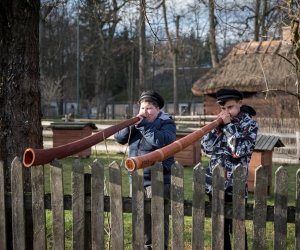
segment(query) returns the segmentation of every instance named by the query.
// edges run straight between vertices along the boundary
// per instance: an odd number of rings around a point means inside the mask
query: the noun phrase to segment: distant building
[[[298,117],[297,104],[297,99],[285,91],[296,93],[296,77],[295,70],[291,62],[293,62],[293,49],[290,40],[290,29],[288,28],[283,30],[283,40],[278,40],[242,42],[233,47],[230,53],[222,61],[218,67],[210,69],[204,76],[200,77],[193,85],[191,90],[194,96],[204,96],[204,114],[209,115],[217,114],[219,110],[214,97],[217,90],[221,88],[235,88],[243,92],[245,99],[245,103],[249,104],[256,109],[258,117],[279,117],[283,118],[294,117]],[[268,89],[273,91],[266,92]]]

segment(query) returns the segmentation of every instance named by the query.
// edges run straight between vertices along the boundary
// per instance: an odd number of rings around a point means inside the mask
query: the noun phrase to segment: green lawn
[[[103,165],[107,167],[111,162],[116,161],[120,166],[125,159],[124,155],[120,154],[114,154],[98,153],[97,155],[93,155],[89,158],[81,160],[85,166],[85,172],[90,172],[90,167],[92,163],[96,158],[100,160]],[[295,206],[295,200],[296,173],[300,166],[300,165],[285,165],[283,166],[286,167],[288,171],[289,184],[289,199],[288,197],[289,206]],[[65,194],[71,194],[71,174],[72,164],[75,158],[73,157],[67,157],[60,162],[63,164],[63,173]],[[191,200],[192,196],[193,167],[184,167],[184,176],[185,200]],[[124,213],[124,226],[125,240],[124,238],[125,249],[131,249],[132,232],[131,229],[131,214]],[[72,215],[71,211],[65,211],[66,233],[66,249],[71,249],[72,247],[71,241],[72,233]],[[184,232],[185,244],[185,249],[191,249],[191,245],[192,217],[185,217],[185,228]],[[267,243],[267,249],[273,249],[273,238],[274,236],[273,223],[268,222],[266,235]],[[46,218],[47,216],[47,236],[49,249],[51,249],[52,231],[51,233],[52,221],[51,211],[47,211]],[[294,233],[295,229],[294,224],[288,224],[288,245],[287,249],[294,249],[293,245],[295,237]],[[205,224],[205,239],[206,249],[210,249],[210,243],[211,221],[208,217]],[[129,192],[128,183],[127,172],[126,168],[122,168],[123,196],[128,196]],[[276,170],[280,167],[280,164],[274,164],[272,176],[273,177],[271,194],[268,199],[268,204],[271,205],[274,203],[274,193],[273,193],[275,181],[274,180]],[[252,242],[253,228],[252,221],[247,221],[246,224],[248,236],[248,243],[251,250],[252,247]],[[45,189],[46,193],[50,193],[49,181],[49,166],[45,165]],[[203,158],[202,161],[203,166],[207,166],[208,162],[208,158]],[[253,203],[253,194],[250,193],[248,203]],[[105,175],[108,176],[108,167],[105,170]]]

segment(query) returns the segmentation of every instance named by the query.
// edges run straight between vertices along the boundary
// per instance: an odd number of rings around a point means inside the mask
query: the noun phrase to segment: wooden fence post
[[[255,200],[254,206],[253,223],[253,249],[265,249],[266,226],[267,206],[267,189],[268,181],[267,168],[261,166],[256,169],[255,174],[255,188],[254,192]]]
[[[175,163],[171,168],[171,204],[172,226],[172,249],[174,250],[178,249],[179,250],[184,249],[184,233],[183,235],[184,229],[184,192],[183,179],[184,171],[183,166],[177,163]]]
[[[91,227],[92,233],[91,232],[92,241],[91,239],[92,245],[92,250],[100,249],[104,249],[104,166],[97,160],[95,160],[92,165],[91,176]]]
[[[119,165],[115,162],[114,162],[110,164],[109,169],[110,191],[110,200],[111,222],[111,236],[111,246],[112,250],[117,250],[124,249],[124,238],[123,219],[123,215],[122,192],[122,182],[120,169]]]
[[[3,250],[5,250],[7,249],[6,230],[6,220],[5,195],[5,187],[4,166],[3,161],[0,161],[0,244],[3,248]]]
[[[158,162],[153,166],[151,168],[151,179],[152,195],[151,202],[152,224],[152,249],[163,250],[164,248],[164,194],[163,171],[162,163]]]
[[[36,166],[31,168],[31,173],[32,195],[32,208],[33,230],[33,248],[37,250],[47,250],[46,229],[45,209],[44,190],[44,166],[40,165],[41,166]]]
[[[233,249],[244,249],[247,242],[245,238],[245,231],[246,233],[245,224],[245,184],[246,176],[245,167],[241,165],[240,165],[234,170],[233,185],[233,202],[232,204],[233,208],[233,212],[232,216],[233,216],[232,222],[233,228]]]
[[[145,248],[144,247],[144,195],[143,174],[143,169],[138,169],[140,170],[134,171],[131,173],[132,177],[132,219],[133,231],[132,244],[133,250],[137,250]]]
[[[50,167],[51,190],[51,201],[52,213],[53,241],[53,249],[58,250],[65,249],[65,241],[64,210],[64,198],[63,183],[63,179],[62,166],[59,161],[55,159],[51,162]]]
[[[287,214],[288,192],[288,176],[286,168],[285,168],[281,166],[277,170],[275,174],[275,190],[274,213],[274,249],[286,249],[287,227]]]
[[[76,159],[73,163],[72,180],[72,205],[73,225],[72,229],[73,243],[73,249],[76,250],[86,249],[90,249],[85,246],[85,208],[84,199],[85,195],[84,190],[84,167],[80,160]],[[86,225],[89,226],[91,225]]]
[[[12,162],[11,169],[11,183],[12,205],[12,222],[13,244],[13,250],[25,250],[26,246],[25,233],[24,201],[23,182],[23,168],[22,164],[16,156]]]
[[[299,168],[296,174],[296,197],[295,218],[295,249],[300,249],[300,170]]]
[[[192,213],[192,249],[195,250],[203,250],[205,246],[204,241],[204,237],[205,215],[205,201],[206,197],[205,190],[205,168],[201,166],[201,162],[194,167],[193,172],[193,190]]]
[[[212,198],[212,216],[211,214],[212,222],[212,249],[223,249],[224,247],[224,179],[225,181],[224,174],[224,169],[222,166],[218,166],[214,168],[213,173],[213,178],[212,183],[213,187]]]
[[[91,211],[85,211],[84,214],[85,225],[84,228],[84,246],[86,250],[90,250],[92,248],[91,237]],[[84,176],[84,197],[91,196],[91,174],[89,173],[85,173]]]

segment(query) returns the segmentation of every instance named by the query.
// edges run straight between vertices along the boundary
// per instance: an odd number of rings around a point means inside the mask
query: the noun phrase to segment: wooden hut
[[[212,68],[209,72],[195,82],[191,90],[194,95],[204,97],[204,114],[211,115],[217,114],[219,110],[214,98],[217,90],[221,88],[235,88],[242,92],[245,98],[244,102],[254,107],[257,111],[257,116],[262,117],[277,117],[286,118],[298,116],[297,105],[297,99],[292,95],[286,92],[296,93],[296,78],[295,69],[292,64],[293,60],[293,48],[290,39],[290,34],[289,29],[286,29],[282,40],[274,40],[255,42],[257,41],[243,42],[235,45],[229,53],[216,68]]]
[[[93,130],[97,129],[96,125],[94,123],[88,122],[55,122],[50,124],[49,128],[51,128],[53,132],[53,147],[56,147],[64,145],[75,141],[80,140],[89,136],[92,135]],[[84,157],[89,157],[91,154],[91,148],[88,148],[74,155],[76,156],[86,158]]]

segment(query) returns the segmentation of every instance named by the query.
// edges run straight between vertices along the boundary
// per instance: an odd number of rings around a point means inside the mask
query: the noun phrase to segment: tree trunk
[[[209,0],[209,43],[211,56],[212,66],[215,68],[218,64],[219,63],[217,50],[216,35],[215,27],[216,27],[215,21],[214,8],[215,10],[214,4],[214,0]]]
[[[261,2],[260,0],[256,0],[255,10],[254,27],[254,41],[259,41],[259,36],[260,24],[259,19],[260,21],[260,8]]]
[[[295,63],[295,69],[297,78],[297,82],[299,83],[300,79],[300,35],[299,33],[300,21],[293,19],[291,23],[292,42],[293,46]],[[300,87],[297,83],[295,93],[297,97],[297,100],[298,114],[300,118]]]
[[[6,190],[10,191],[10,174],[11,162],[16,156],[21,159],[25,148],[30,147],[42,148],[41,106],[40,104],[39,73],[39,14],[40,2],[36,0],[22,1],[24,0],[2,0],[0,4],[0,58],[1,62],[0,73],[0,125],[1,129],[0,140],[0,158],[3,162],[5,167],[6,186]],[[26,170],[24,181],[24,186],[25,190],[30,190],[30,171]]]
[[[261,19],[261,28],[262,40],[267,40],[267,32],[266,21],[268,10],[268,0],[263,0],[263,9]]]
[[[167,12],[166,7],[165,0],[162,3],[164,20],[165,30],[167,35],[170,51],[172,53],[172,57],[173,61],[172,60],[173,66],[173,102],[174,112],[173,112],[175,115],[178,114],[178,106],[177,81],[178,69],[177,69],[179,49],[179,44],[178,46],[179,38],[179,24],[180,16],[176,16],[176,37],[175,46],[170,35],[168,27],[167,16]]]
[[[178,43],[179,39],[179,24],[180,16],[176,16],[176,39],[175,43],[176,43],[172,51],[173,57],[173,86],[174,104],[174,114],[178,114],[179,113],[178,110],[178,59],[179,47]]]
[[[1,130],[0,137],[0,160],[4,162],[5,180],[5,191],[11,191],[11,180],[10,173],[12,160],[17,156],[21,160],[25,148],[30,147],[42,148],[42,139],[41,112],[39,82],[39,16],[40,2],[37,0],[2,0],[0,3],[0,56],[1,63],[0,72],[0,126]],[[33,249],[33,243],[32,210],[29,209],[25,211],[26,225],[26,249]],[[7,227],[7,249],[12,249],[12,231],[11,223],[12,209],[6,209]],[[24,168],[24,192],[31,192],[30,170]]]
[[[144,0],[140,0],[140,7],[139,26],[139,93],[140,93],[145,90],[146,86],[145,85],[145,65],[146,51],[145,40],[146,42],[145,35],[145,27],[146,5],[146,1]]]

